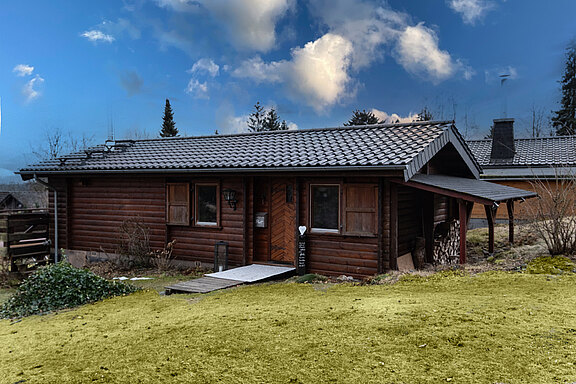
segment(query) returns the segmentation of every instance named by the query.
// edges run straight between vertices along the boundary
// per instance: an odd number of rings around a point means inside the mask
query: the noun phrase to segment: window
[[[344,228],[344,233],[354,235],[373,235],[377,233],[377,208],[378,204],[377,195],[377,186],[373,184],[347,184],[345,188]]]
[[[330,232],[339,232],[339,201],[340,189],[339,185],[311,185],[311,226],[312,230]]]
[[[219,196],[219,188],[217,184],[196,184],[195,193],[195,204],[196,208],[195,221],[195,225],[206,226],[217,226],[219,222],[220,201]]]
[[[167,183],[167,199],[166,216],[167,224],[174,225],[189,225],[190,211],[190,202],[189,183]]]

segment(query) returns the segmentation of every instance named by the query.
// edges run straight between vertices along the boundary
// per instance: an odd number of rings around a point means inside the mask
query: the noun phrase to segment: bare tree
[[[539,198],[535,201],[531,201],[526,207],[530,217],[530,225],[535,232],[544,240],[551,255],[571,255],[576,253],[576,180],[573,175],[560,175],[557,171],[556,176],[553,180],[537,180],[532,183],[534,190],[539,194]]]
[[[42,143],[37,147],[32,150],[32,152],[38,159],[42,160],[55,159],[67,152],[81,151],[91,145],[94,139],[94,135],[88,136],[83,133],[81,137],[78,138],[70,133],[64,134],[61,128],[54,128],[49,130],[45,130]]]
[[[531,137],[539,137],[545,135],[545,128],[549,125],[550,119],[546,109],[542,106],[538,106],[533,102],[530,108],[530,131]]]

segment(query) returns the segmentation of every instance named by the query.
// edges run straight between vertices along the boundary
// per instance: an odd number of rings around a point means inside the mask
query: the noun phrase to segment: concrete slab
[[[253,264],[224,271],[208,274],[205,276],[232,280],[241,281],[245,283],[251,283],[279,276],[285,274],[289,274],[295,272],[295,267],[274,266],[270,265]]]

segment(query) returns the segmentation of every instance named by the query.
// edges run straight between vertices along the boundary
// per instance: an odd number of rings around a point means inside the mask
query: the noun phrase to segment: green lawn
[[[203,296],[161,296],[152,291],[138,293],[51,315],[30,317],[16,323],[0,320],[0,382],[12,383],[239,383],[563,383],[576,382],[576,275],[558,277],[497,272],[472,276],[436,275],[427,278],[410,277],[392,286],[315,285],[288,283],[242,287]]]

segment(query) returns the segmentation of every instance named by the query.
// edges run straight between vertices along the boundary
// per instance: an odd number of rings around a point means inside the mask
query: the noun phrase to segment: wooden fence
[[[48,212],[36,210],[22,210],[18,211],[0,211],[0,259],[10,272],[18,272],[25,273],[51,261],[50,250],[49,225],[49,217]]]

